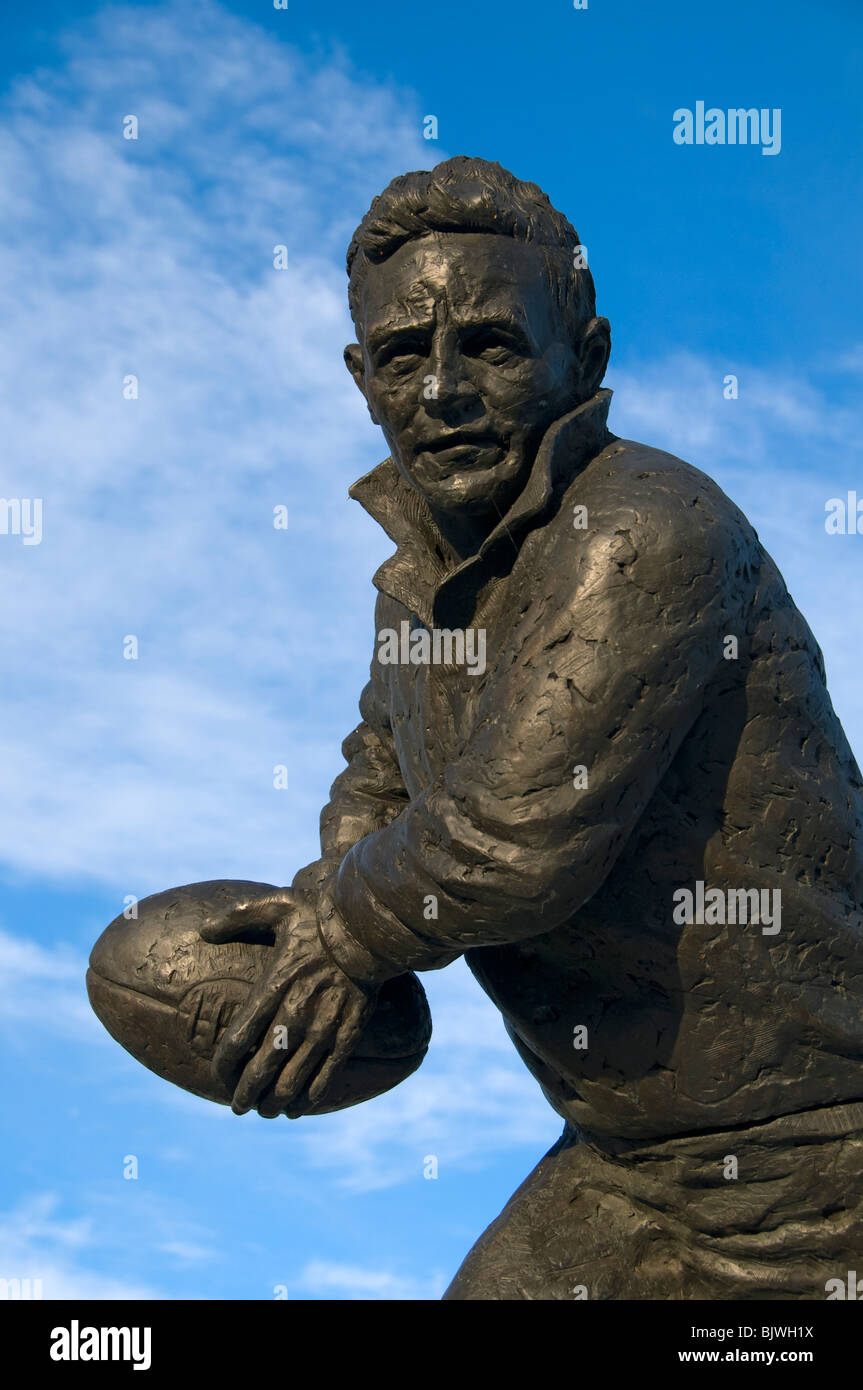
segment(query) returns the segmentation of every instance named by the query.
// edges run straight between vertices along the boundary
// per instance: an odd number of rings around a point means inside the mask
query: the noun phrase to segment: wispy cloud
[[[478,988],[463,962],[458,962],[443,975],[424,977],[435,1024],[432,1048],[422,1067],[407,1082],[369,1103],[329,1115],[293,1123],[277,1121],[291,1147],[296,1171],[325,1175],[339,1187],[356,1191],[382,1190],[417,1180],[430,1154],[444,1170],[476,1169],[493,1153],[523,1147],[527,1158],[536,1157],[553,1141],[561,1126],[517,1057],[498,1014]],[[84,987],[85,961],[62,945],[49,948],[0,932],[0,1011],[7,1043],[24,1066],[33,1047],[53,1053],[60,1042],[74,1042],[87,1049],[80,1062],[105,1114],[123,1111],[135,1097],[149,1108],[182,1112],[208,1133],[218,1124],[223,1144],[236,1135],[234,1116],[153,1076],[119,1049],[91,1012]],[[165,1227],[171,1233],[159,1249],[190,1260],[210,1248],[197,1236],[178,1243],[174,1229]],[[268,1132],[270,1125],[252,1116],[246,1123]]]
[[[141,1300],[162,1297],[159,1293],[142,1281],[106,1275],[91,1266],[98,1240],[91,1222],[85,1219],[63,1220],[57,1215],[58,1199],[53,1193],[43,1193],[28,1200],[9,1212],[0,1214],[0,1279],[30,1281],[29,1289],[40,1288],[42,1299],[69,1300],[102,1299]]]
[[[423,976],[434,1020],[433,1044],[425,1064],[404,1084],[372,1102],[297,1125],[309,1169],[326,1173],[341,1187],[365,1192],[414,1181],[421,1177],[427,1158],[434,1157],[441,1171],[480,1169],[492,1153],[521,1148],[532,1163],[555,1139],[563,1124],[549,1108],[538,1086],[520,1062],[496,1012],[479,990],[462,961],[439,976]]]
[[[424,1280],[390,1271],[313,1259],[306,1265],[297,1278],[295,1286],[298,1290],[318,1295],[323,1298],[337,1298],[349,1300],[438,1300],[449,1283],[449,1277],[439,1271]]]
[[[860,761],[863,750],[863,711],[856,646],[848,637],[863,626],[863,585],[852,580],[863,572],[863,536],[828,536],[824,526],[826,501],[854,489],[863,496],[858,441],[863,430],[863,415],[855,385],[837,383],[838,361],[823,365],[819,371],[764,370],[742,362],[729,364],[683,352],[661,360],[625,360],[610,372],[608,384],[615,388],[610,425],[621,436],[639,439],[683,458],[710,474],[745,512],[784,575],[791,593],[812,628],[824,652],[832,697]],[[730,372],[737,376],[739,397],[726,400],[722,383]]]
[[[311,59],[208,1],[113,9],[77,26],[58,69],[19,82],[0,107],[0,186],[4,208],[0,403],[4,416],[4,495],[44,499],[44,541],[35,547],[1,536],[0,715],[0,849],[8,872],[143,893],[194,879],[235,876],[285,882],[316,851],[317,816],[352,724],[372,649],[372,572],[391,544],[345,495],[349,484],[383,455],[383,445],[341,363],[341,349],[352,334],[345,303],[344,248],[356,222],[391,175],[445,156],[420,138],[422,109],[413,95],[364,78],[338,53]],[[502,1151],[523,1152],[525,1173],[560,1127],[463,963],[427,980],[436,1029],[429,1060],[406,1085],[364,1107],[278,1129],[236,1117],[156,1081],[110,1043],[85,1004],[80,957],[23,941],[7,916],[0,942],[0,1001],[16,1043],[35,1034],[105,1056],[88,1073],[103,1121],[119,1137],[142,1098],[170,1124],[180,1115],[189,1165],[217,1138],[245,1183],[268,1182],[277,1193],[375,1192],[416,1180],[430,1154],[445,1172],[477,1168]],[[814,378],[685,356],[615,365],[613,428],[684,456],[713,474],[751,516],[825,649],[835,700],[859,748],[863,734],[856,651],[863,599],[848,586],[850,539],[823,536],[823,500],[856,480],[847,441],[859,435],[859,411]],[[43,1278],[46,1297],[158,1297],[145,1278],[103,1273],[110,1230],[132,1250],[137,1239],[159,1268],[197,1272],[220,1263],[219,1234],[168,1204],[122,1202],[79,1190],[75,1218],[59,1217],[60,1198],[45,1194],[11,1210],[0,1230],[0,1276]],[[437,1298],[447,1279],[410,1273],[393,1264],[314,1259],[302,1266],[297,1285],[315,1297]],[[722,399],[722,376],[739,375],[740,399]],[[853,378],[860,349],[850,346],[836,365]],[[289,791],[273,790],[274,764],[288,764]],[[124,115],[138,116],[139,140],[122,139]],[[274,505],[289,507],[288,531],[273,530]],[[289,270],[273,269],[273,248],[288,245]],[[123,660],[123,638],[135,634],[140,659]],[[138,378],[138,399],[123,399],[123,380]]]
[[[102,1032],[89,1006],[84,989],[85,960],[66,946],[46,948],[28,939],[0,930],[0,1019],[7,1046],[21,1044],[35,1032],[43,1037],[97,1040]]]
[[[213,4],[111,12],[68,41],[66,67],[16,87],[1,113],[0,170],[12,232],[0,261],[8,296],[0,391],[8,420],[6,493],[44,497],[45,540],[36,548],[3,537],[0,560],[17,588],[0,618],[7,681],[0,692],[0,753],[7,787],[0,809],[0,846],[10,869],[67,880],[92,876],[116,887],[118,898],[212,875],[286,880],[316,852],[317,817],[366,677],[372,642],[372,572],[391,544],[345,495],[350,482],[383,455],[382,442],[340,360],[352,330],[346,310],[345,245],[371,198],[393,174],[444,156],[420,139],[421,110],[408,95],[366,81],[337,54],[313,63]],[[436,1034],[431,1058],[410,1083],[373,1104],[295,1128],[294,1149],[308,1172],[362,1191],[415,1178],[430,1151],[449,1168],[481,1162],[483,1154],[517,1143],[537,1154],[559,1125],[515,1055],[493,1008],[462,966],[431,984]],[[122,1107],[135,1095],[226,1133],[234,1118],[151,1078],[122,1055],[88,1012],[81,958],[18,943],[8,921],[6,986],[17,1039],[71,1034],[103,1047],[101,1104]],[[51,256],[33,229],[55,224],[63,255]],[[275,763],[289,765],[289,792],[271,786]],[[124,401],[121,385],[129,372],[139,379],[139,399]],[[289,506],[289,531],[273,530],[272,507]],[[138,142],[122,139],[122,117],[138,115]],[[288,244],[289,271],[273,269],[273,246]],[[125,635],[139,638],[139,660],[123,660]]]
[[[2,536],[0,564],[16,598],[0,613],[0,648],[6,673],[0,709],[0,756],[5,774],[0,839],[7,864],[28,872],[109,880],[125,893],[212,874],[287,878],[313,853],[317,814],[326,785],[340,768],[338,744],[349,729],[371,650],[370,572],[389,545],[345,498],[348,484],[382,455],[379,442],[340,358],[352,333],[345,303],[344,248],[372,196],[396,171],[430,162],[409,97],[363,79],[337,54],[313,62],[213,3],[106,12],[67,41],[65,68],[18,83],[0,112],[0,175],[7,225],[0,272],[5,291],[0,400],[4,413],[4,495],[43,498],[44,538],[38,547]],[[272,789],[274,765],[289,767],[289,791]],[[289,507],[289,531],[273,530],[273,506]],[[139,399],[123,399],[123,382],[132,373],[139,381]],[[138,141],[122,138],[126,113],[139,120]],[[122,657],[126,634],[139,639],[139,660]],[[288,271],[272,266],[277,244],[288,246]]]
[[[390,543],[345,495],[348,484],[382,455],[383,445],[340,361],[351,331],[345,305],[344,249],[353,226],[388,176],[442,156],[420,138],[421,110],[412,96],[366,81],[338,54],[313,61],[213,3],[105,12],[66,41],[66,67],[18,83],[0,112],[0,180],[8,228],[0,264],[5,293],[0,399],[6,420],[4,492],[44,500],[44,539],[39,547],[2,537],[0,565],[15,599],[0,612],[0,653],[8,676],[0,693],[0,753],[7,789],[0,805],[0,843],[6,864],[23,872],[107,881],[123,894],[216,875],[285,881],[315,852],[317,813],[340,763],[338,744],[352,725],[372,648],[370,575]],[[858,427],[855,411],[830,409],[819,386],[738,365],[740,400],[722,400],[724,365],[682,356],[615,369],[615,425],[710,467],[735,493],[795,575],[803,566],[806,615],[844,653],[837,595],[847,589],[839,544],[813,562],[825,491],[841,482],[841,446]],[[273,530],[272,507],[289,508],[289,530]],[[289,270],[273,269],[273,247],[288,245]],[[273,767],[289,767],[288,791],[273,789]],[[126,114],[139,118],[138,140],[122,139]],[[123,659],[125,636],[138,637],[139,659]],[[139,378],[139,399],[122,398],[127,375]]]

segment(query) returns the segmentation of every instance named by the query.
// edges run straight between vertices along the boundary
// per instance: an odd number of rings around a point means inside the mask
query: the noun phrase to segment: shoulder
[[[596,562],[604,555],[619,565],[637,565],[642,575],[652,571],[669,583],[675,576],[685,581],[714,567],[744,572],[756,566],[761,552],[757,534],[738,507],[707,474],[669,453],[632,441],[616,438],[568,485],[555,526],[557,547],[581,531],[582,555]]]

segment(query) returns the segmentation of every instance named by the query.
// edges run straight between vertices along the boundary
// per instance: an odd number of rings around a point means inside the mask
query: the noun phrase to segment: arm
[[[226,943],[245,931],[267,929],[273,934],[272,962],[228,1027],[213,1058],[214,1071],[234,1092],[233,1108],[240,1114],[256,1104],[261,1114],[273,1116],[292,1099],[297,1100],[295,1114],[304,1112],[299,1096],[308,1082],[312,1101],[320,1097],[355,1044],[374,1004],[375,990],[350,981],[322,948],[316,917],[319,887],[357,841],[385,827],[408,803],[380,688],[381,670],[375,663],[360,701],[361,722],[341,746],[348,765],[333,783],[330,800],[321,813],[321,857],[297,873],[290,888],[280,889],[265,897],[239,903],[221,920],[208,923],[201,935],[211,943]],[[290,1029],[291,1051],[274,1049],[271,1029],[278,1023]]]
[[[504,653],[497,654],[476,725],[462,755],[388,826],[366,837],[349,852],[322,890],[319,911],[321,933],[331,955],[352,979],[371,981],[412,969],[440,968],[468,948],[506,943],[553,930],[571,917],[601,886],[702,707],[705,688],[723,662],[723,637],[730,632],[742,637],[751,555],[749,541],[727,515],[711,522],[681,502],[678,514],[655,522],[604,524],[581,553],[566,602],[555,605],[552,579],[540,622],[529,611]],[[574,766],[586,765],[589,785],[580,791],[572,783]],[[430,895],[437,899],[437,920],[428,920],[423,906]]]
[[[322,809],[320,821],[321,857],[297,872],[291,884],[295,892],[316,897],[321,884],[340,864],[345,855],[358,841],[388,825],[409,803],[394,750],[392,734],[379,689],[380,669],[374,662],[371,677],[360,698],[361,722],[342,744],[342,753],[348,765],[333,783],[328,804]]]

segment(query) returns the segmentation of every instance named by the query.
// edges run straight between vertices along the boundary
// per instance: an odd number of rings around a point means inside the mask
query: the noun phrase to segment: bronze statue
[[[196,994],[160,1068],[183,1084],[183,1055],[204,1017],[213,1094],[242,1112],[297,1115],[363,1099],[371,1082],[338,1083],[373,1036],[386,990],[399,1079],[420,1062],[428,1037],[422,992],[409,972],[443,968],[461,954],[503,1015],[516,1049],[565,1123],[564,1134],[465,1259],[448,1299],[818,1299],[863,1256],[863,996],[861,776],[827,693],[821,652],[747,519],[706,475],[666,453],[616,437],[607,429],[609,322],[595,314],[594,284],[576,232],[537,187],[484,160],[462,157],[393,180],[362,220],[348,251],[349,301],[358,337],[344,357],[391,454],[350,490],[398,547],[377,573],[376,638],[370,677],[321,826],[321,858],[297,873],[290,890],[228,884],[227,910],[211,911],[214,885],[202,886],[205,947],[187,921],[181,955],[197,984],[218,967],[197,953],[245,950],[242,989],[203,1008]],[[111,976],[114,945],[94,951],[95,974]],[[125,1042],[133,1006],[111,1029]],[[146,929],[157,939],[164,902]]]

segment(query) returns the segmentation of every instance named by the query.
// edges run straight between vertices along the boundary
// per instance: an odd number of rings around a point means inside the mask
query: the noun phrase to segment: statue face
[[[457,512],[497,521],[524,486],[541,437],[551,423],[592,394],[599,382],[588,381],[583,359],[598,355],[571,341],[547,282],[544,263],[535,248],[502,235],[444,233],[408,242],[386,261],[368,269],[362,301],[363,344],[346,348],[346,361],[367,400],[373,419],[380,424],[399,470],[441,516]],[[600,351],[602,379],[608,345]]]

